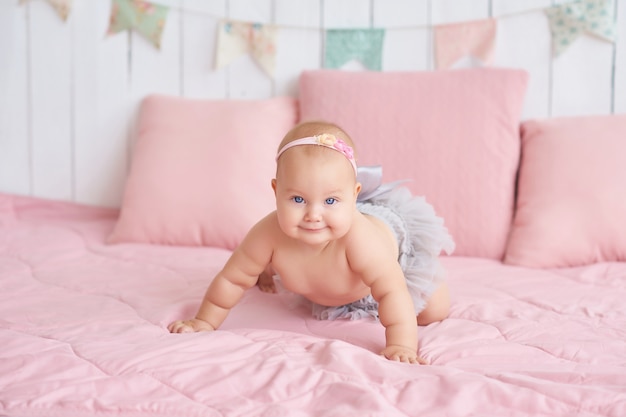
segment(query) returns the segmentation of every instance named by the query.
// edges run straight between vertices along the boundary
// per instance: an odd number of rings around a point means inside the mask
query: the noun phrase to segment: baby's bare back
[[[397,244],[394,236],[384,222],[373,217],[359,213],[358,218],[346,236],[338,240],[332,241],[322,248],[313,248],[298,244],[287,238],[280,239],[274,250],[272,261],[272,266],[274,270],[280,277],[282,285],[288,290],[301,295],[318,304],[328,306],[335,306],[344,305],[360,299],[370,294],[370,288],[364,283],[362,274],[357,271],[352,266],[355,255],[362,259],[375,259],[366,252],[377,251],[380,245],[393,246],[393,250],[397,253]],[[369,237],[368,241],[355,242],[354,235],[365,235]]]

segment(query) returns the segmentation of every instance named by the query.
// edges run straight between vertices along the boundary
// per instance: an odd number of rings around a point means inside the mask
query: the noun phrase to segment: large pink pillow
[[[505,259],[505,263],[533,267],[561,267],[576,266],[605,261],[626,261],[626,114],[621,115],[574,117],[527,121],[522,126],[522,159],[520,169],[517,209]]]
[[[282,97],[265,100],[200,100],[154,95],[148,97],[142,102],[138,123],[138,136],[127,181],[119,219],[109,239],[110,243],[131,242],[178,245],[203,245],[232,249],[238,245],[250,227],[275,207],[271,181],[275,173],[275,151],[285,133],[294,126],[297,116],[297,102],[292,98]]]
[[[519,157],[519,123],[527,82],[527,74],[520,70],[498,69],[465,69],[447,71],[379,73],[373,72],[351,72],[324,70],[305,72],[300,77],[301,119],[325,119],[341,125],[355,141],[359,165],[383,165],[384,181],[410,179],[408,186],[414,194],[423,195],[443,218],[456,243],[456,255],[473,256],[499,259],[503,257],[513,213],[515,180]]]

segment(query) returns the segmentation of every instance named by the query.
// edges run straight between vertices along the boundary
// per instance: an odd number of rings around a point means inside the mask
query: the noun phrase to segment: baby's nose
[[[309,205],[307,210],[305,219],[308,221],[319,221],[321,218],[321,207],[319,207],[319,205],[318,205],[313,204]]]

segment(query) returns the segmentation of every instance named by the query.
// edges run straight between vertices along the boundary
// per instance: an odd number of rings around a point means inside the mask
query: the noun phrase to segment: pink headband
[[[356,176],[357,172],[357,168],[352,147],[348,145],[341,139],[331,134],[323,134],[302,138],[289,142],[278,151],[276,158],[276,160],[288,149],[301,145],[317,145],[324,146],[330,149],[332,149],[341,153],[348,159],[352,166]]]

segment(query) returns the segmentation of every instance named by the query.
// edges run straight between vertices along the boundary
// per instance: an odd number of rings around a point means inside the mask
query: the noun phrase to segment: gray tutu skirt
[[[455,245],[445,226],[442,218],[437,216],[433,208],[423,197],[415,196],[405,187],[399,186],[399,182],[388,184],[381,184],[382,170],[378,167],[359,167],[359,174],[357,178],[363,187],[357,202],[357,208],[361,213],[374,216],[384,221],[395,235],[399,249],[398,261],[404,273],[408,289],[412,299],[416,315],[422,311],[433,293],[444,280],[444,274],[438,258],[441,252],[452,253]],[[356,319],[368,317],[378,318],[378,304],[371,295],[347,305],[330,307],[312,304],[313,316],[321,320]]]

